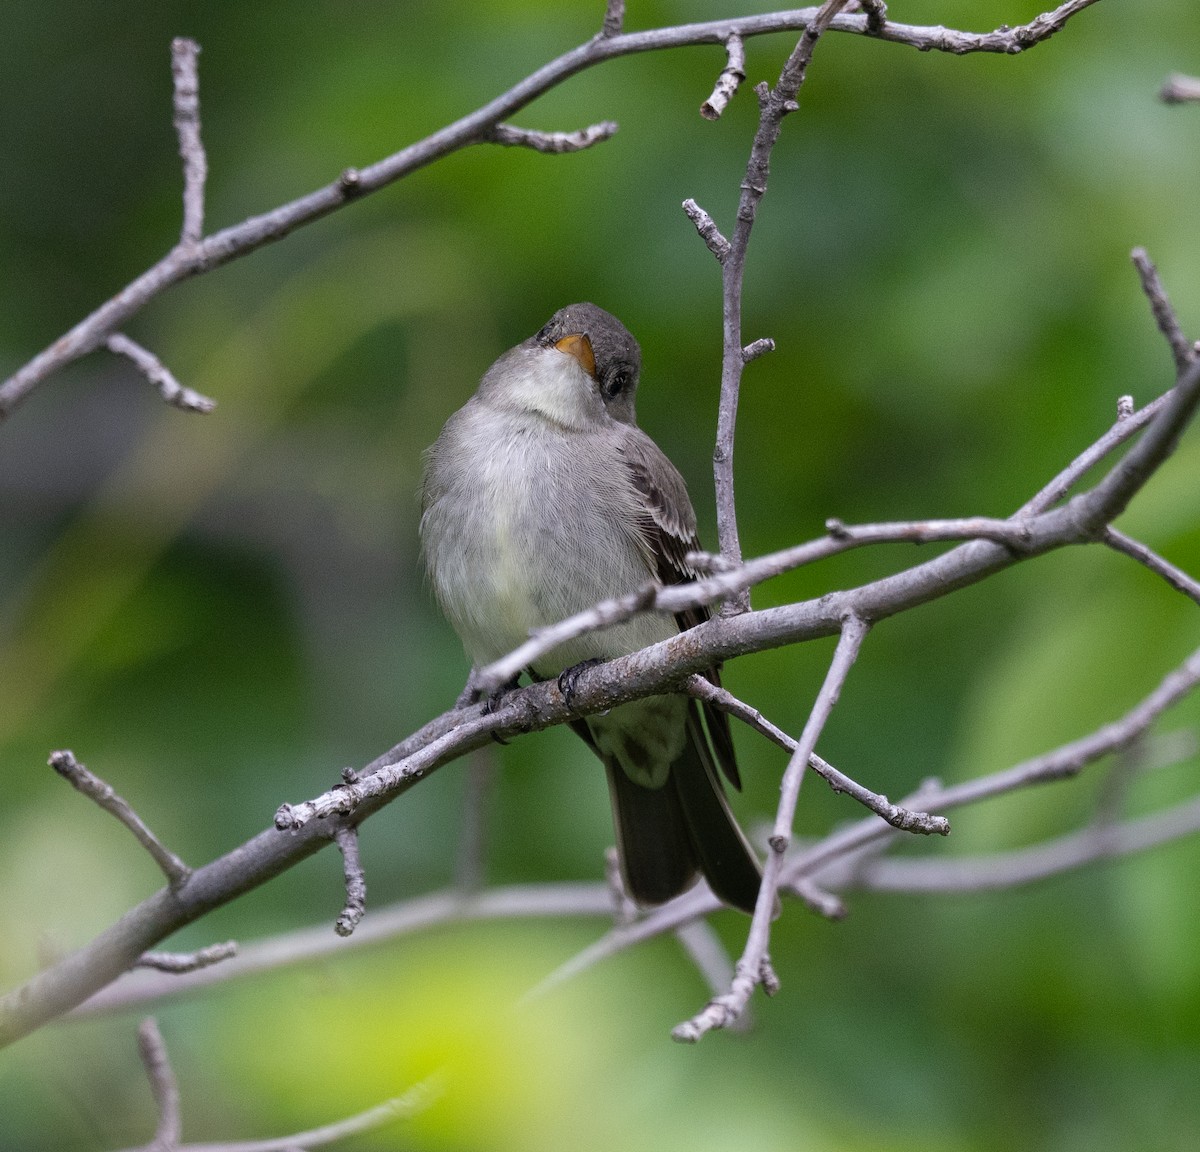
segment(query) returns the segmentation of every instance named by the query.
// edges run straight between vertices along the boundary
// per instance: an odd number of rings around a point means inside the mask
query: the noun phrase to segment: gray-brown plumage
[[[697,548],[694,513],[681,476],[653,441],[636,426],[635,399],[640,367],[640,347],[617,318],[585,302],[559,310],[538,334],[502,355],[485,374],[475,395],[449,419],[426,458],[421,531],[427,567],[436,597],[476,666],[483,666],[521,645],[531,632],[653,579],[669,584],[693,579],[685,554]],[[740,788],[727,716],[680,695],[653,696],[574,722],[573,727],[606,765],[625,886],[639,904],[658,904],[686,890],[702,872],[721,900],[752,912],[760,881],[758,864],[727,805],[716,765]],[[586,661],[612,659],[667,638],[708,618],[703,608],[669,619],[652,613],[569,641],[537,661],[530,674],[548,680]]]

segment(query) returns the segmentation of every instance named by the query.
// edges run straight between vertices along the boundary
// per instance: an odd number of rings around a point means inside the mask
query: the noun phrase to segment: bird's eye
[[[535,338],[536,342],[542,346],[548,346],[553,341],[552,333],[553,325],[553,321],[550,321],[538,332]]]
[[[628,385],[631,376],[626,370],[620,369],[607,377],[602,388],[605,398],[611,399],[623,392]]]

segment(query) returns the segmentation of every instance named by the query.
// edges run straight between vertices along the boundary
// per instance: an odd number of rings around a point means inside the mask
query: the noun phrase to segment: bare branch
[[[211,412],[217,406],[215,401],[181,385],[173,375],[156,356],[121,333],[114,333],[107,338],[105,345],[112,353],[124,356],[133,362],[144,376],[156,386],[163,400],[182,410],[203,413]]]
[[[48,762],[51,767],[78,790],[124,824],[155,861],[173,889],[183,885],[191,875],[191,870],[178,856],[166,849],[126,801],[109,785],[78,762],[70,749],[52,752]]]
[[[193,243],[182,243],[0,384],[0,420],[4,419],[42,382],[65,365],[93,351],[159,294],[184,279],[209,271],[264,246],[368,193],[374,192],[456,150],[486,140],[493,128],[546,92],[581,71],[618,56],[690,45],[725,44],[733,34],[745,37],[806,29],[820,17],[820,10],[810,8],[649,30],[625,35],[618,32],[625,8],[621,0],[608,0],[603,33],[545,65],[494,100],[452,124],[366,168],[345,170],[337,180],[311,193]],[[878,36],[922,51],[1019,53],[1050,37],[1095,0],[1070,0],[1027,24],[979,34],[887,23]],[[869,17],[845,15],[832,21],[832,31],[867,35]]]
[[[803,778],[821,731],[838,699],[842,687],[870,626],[858,617],[850,616],[843,623],[838,644],[824,682],[784,774],[774,827],[769,842],[770,848],[746,944],[727,992],[712,999],[702,1011],[673,1029],[672,1038],[693,1044],[711,1029],[727,1027],[741,1015],[756,986],[766,984],[770,970],[768,948],[771,921],[775,917],[785,853],[790,843],[796,808]]]
[[[162,1036],[153,1017],[147,1017],[138,1028],[138,1044],[141,1057],[158,1111],[158,1121],[154,1138],[146,1152],[176,1152],[182,1136],[182,1126],[179,1089]]]
[[[234,940],[221,943],[214,944],[190,953],[182,953],[149,951],[142,954],[136,962],[136,967],[152,969],[163,973],[178,974],[190,973],[230,959],[238,954],[238,945]]]
[[[1106,530],[1102,538],[1103,542],[1113,549],[1133,558],[1167,581],[1174,588],[1200,604],[1200,583],[1183,571],[1160,556],[1144,545],[1110,526]]]
[[[327,924],[294,930],[241,945],[235,957],[220,965],[179,974],[166,974],[149,970],[132,970],[75,1009],[72,1018],[106,1014],[152,1003],[241,978],[282,969],[390,941],[452,924],[514,919],[589,918],[611,921],[613,914],[612,891],[604,883],[545,883],[492,888],[467,897],[457,887],[423,895],[373,911],[349,939],[330,934]]]
[[[1046,511],[1063,499],[1074,485],[1097,463],[1123,444],[1148,423],[1166,406],[1172,394],[1169,390],[1136,412],[1127,411],[1119,401],[1117,421],[1106,433],[1091,445],[1014,514],[1018,517]]]
[[[897,892],[945,892],[982,891],[1013,888],[1072,871],[1096,861],[1116,859],[1200,833],[1200,797],[1195,797],[1167,809],[1127,821],[1093,824],[1078,831],[1029,848],[980,856],[876,860],[858,871],[855,884],[866,889]]]
[[[1120,718],[1079,739],[992,775],[951,786],[922,790],[921,801],[929,809],[940,812],[1000,796],[1022,788],[1072,777],[1089,765],[1141,738],[1156,718],[1200,685],[1200,650],[1196,651],[1181,665],[1167,674],[1156,688]],[[827,868],[874,841],[896,835],[892,829],[877,820],[865,820],[832,834],[795,855],[785,874],[788,882],[813,876],[834,889],[842,885],[826,877]]]
[[[1165,103],[1171,104],[1200,101],[1200,78],[1179,74],[1172,74],[1163,85],[1158,97]]]
[[[605,13],[600,36],[604,38],[611,38],[621,34],[625,13],[625,0],[607,0]]]
[[[1195,349],[1183,332],[1178,319],[1160,279],[1156,268],[1143,247],[1137,247],[1132,250],[1131,258],[1139,274],[1143,290],[1150,304],[1153,316],[1160,330],[1167,341],[1174,359],[1177,375],[1181,375],[1195,358]]]
[[[1070,511],[1074,505],[1075,514],[1084,530],[1102,533],[1108,522],[1120,515],[1157,468],[1174,450],[1183,431],[1200,403],[1200,360],[1195,360],[1182,373],[1166,404],[1139,440],[1089,492],[1072,500],[1065,509]],[[1123,423],[1133,422],[1131,417]]]
[[[174,125],[177,133],[184,174],[183,213],[180,242],[185,245],[198,244],[203,236],[205,184],[207,175],[207,162],[201,136],[199,108],[199,88],[197,60],[201,48],[194,40],[176,37],[171,46],[174,90]]]
[[[604,121],[573,132],[550,132],[521,128],[507,124],[497,124],[485,137],[489,142],[509,146],[523,146],[542,153],[559,154],[582,151],[610,138],[618,131],[619,125],[613,121]]]
[[[814,753],[809,757],[809,767],[825,779],[834,792],[847,794],[898,829],[923,834],[947,835],[950,830],[949,822],[943,817],[904,808],[890,803],[887,797],[870,791]],[[703,676],[695,675],[686,683],[689,694],[706,701],[740,719],[790,753],[795,753],[799,743],[764,717],[761,712],[735,697],[725,689],[714,685]]]
[[[745,363],[749,363],[765,354],[775,350],[775,341],[770,338],[760,338],[745,346],[742,350],[742,358]]]
[[[918,543],[972,539],[985,539],[1004,544],[1019,551],[1029,547],[1032,537],[1029,522],[1016,519],[1005,520],[985,517],[945,520],[932,520],[856,526],[851,526],[836,518],[827,519],[825,526],[831,538],[858,544],[903,542]]]
[[[682,207],[695,226],[706,245],[720,263],[724,263],[729,253],[730,243],[720,231],[710,215],[696,203],[695,199],[687,198],[682,203]]]
[[[345,938],[351,935],[365,913],[366,887],[365,875],[360,862],[357,825],[339,827],[333,838],[343,858],[346,899],[344,907],[335,924],[335,933]]]
[[[1022,553],[987,540],[975,540],[907,570],[860,587],[729,619],[715,618],[659,644],[586,671],[578,679],[570,707],[552,682],[511,692],[488,714],[477,705],[448,710],[373,762],[355,783],[294,808],[285,805],[276,819],[290,834],[267,831],[203,868],[179,892],[161,892],[149,898],[81,950],[46,969],[0,1000],[0,1045],[8,1043],[87,998],[132,965],[142,953],[182,925],[268,879],[326,845],[333,831],[311,820],[354,811],[356,823],[444,763],[499,736],[541,728],[646,695],[673,690],[690,675],[734,656],[836,633],[849,615],[873,622],[963,588],[1025,558],[1076,541],[1094,538],[1095,499],[1079,507],[1073,503],[1037,515],[1029,547]],[[1079,459],[1100,455],[1159,413],[1169,425],[1150,448],[1158,459],[1163,455],[1163,439],[1178,430],[1187,379],[1168,398],[1121,422]],[[833,554],[849,543],[827,539],[792,549],[787,562]],[[745,571],[712,575],[715,597],[723,580],[748,578]],[[873,842],[888,825],[872,820],[864,842]],[[1117,468],[1129,462],[1155,432],[1154,427]],[[668,589],[656,594],[656,604],[665,609]],[[745,570],[760,572],[752,560]],[[1138,469],[1149,462],[1143,453]]]
[[[130,1152],[298,1152],[330,1145],[383,1126],[394,1120],[410,1118],[428,1109],[444,1092],[444,1074],[436,1073],[415,1085],[406,1092],[346,1119],[308,1131],[271,1139],[209,1143],[180,1143],[181,1133],[177,1130],[172,1140],[163,1139],[163,1124],[151,1145]],[[168,1064],[166,1069],[175,1093],[175,1103],[178,1108],[178,1091]],[[161,1056],[166,1059],[165,1048]],[[161,1036],[158,1040],[161,1049]]]
[[[697,553],[698,565],[714,574],[689,584],[661,586],[649,582],[629,594],[601,602],[556,624],[534,632],[529,641],[491,665],[473,672],[470,692],[475,696],[494,692],[553,649],[584,634],[615,625],[647,611],[670,615],[732,598],[742,591],[781,574],[857,547],[883,543],[922,543],[985,539],[1002,543],[1016,555],[1031,555],[1046,549],[1045,537],[1034,519],[974,517],[954,520],[933,520],[857,526],[848,526],[834,517],[826,522],[829,535],[738,564],[726,558]],[[1087,539],[1070,529],[1070,543]]]
[[[710,96],[700,107],[700,113],[704,118],[715,121],[719,118],[745,78],[745,49],[741,36],[733,33],[726,42],[727,63],[717,80]]]

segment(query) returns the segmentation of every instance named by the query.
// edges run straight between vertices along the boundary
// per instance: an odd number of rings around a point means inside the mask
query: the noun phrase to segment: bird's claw
[[[600,658],[589,658],[563,670],[557,678],[557,685],[568,707],[572,706],[579,678],[583,672],[603,662]]]

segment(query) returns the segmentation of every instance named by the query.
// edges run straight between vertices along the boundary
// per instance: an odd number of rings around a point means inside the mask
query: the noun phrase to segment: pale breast
[[[473,401],[452,417],[428,456],[422,534],[431,582],[445,612],[476,664],[488,663],[523,643],[532,629],[544,627],[604,599],[633,590],[652,576],[636,524],[637,496],[605,434],[564,428],[540,417],[488,409]],[[578,639],[549,655],[538,672],[548,676],[585,659],[620,655],[675,634],[673,619],[643,617],[606,631]]]

